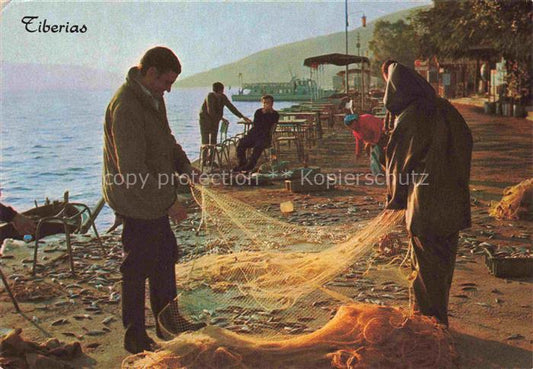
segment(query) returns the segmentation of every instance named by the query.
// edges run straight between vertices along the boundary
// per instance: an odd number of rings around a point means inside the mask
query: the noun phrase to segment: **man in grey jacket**
[[[122,275],[122,305],[123,323],[126,328],[124,346],[129,352],[136,353],[156,349],[156,344],[146,333],[144,309],[145,299],[145,280],[149,280],[151,308],[156,319],[156,330],[158,337],[163,338],[157,317],[163,308],[170,303],[175,304],[176,293],[175,264],[178,258],[178,246],[169,222],[169,217],[176,223],[187,218],[186,209],[177,200],[174,184],[175,172],[192,175],[193,169],[188,158],[172,134],[168,123],[163,95],[170,90],[181,71],[180,61],[171,50],[163,47],[156,47],[147,51],[141,60],[139,66],[130,69],[125,82],[115,94],[107,108],[104,126],[104,148],[103,195],[108,204],[123,221],[122,239],[125,256],[120,268]],[[192,324],[177,314],[170,327],[175,333],[202,328],[205,324]]]

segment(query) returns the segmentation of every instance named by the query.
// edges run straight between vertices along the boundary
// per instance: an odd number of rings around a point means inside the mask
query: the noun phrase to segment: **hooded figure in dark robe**
[[[472,147],[471,132],[462,116],[447,100],[437,97],[432,86],[417,73],[401,64],[394,62],[384,71],[387,81],[384,103],[388,111],[395,116],[394,127],[386,151],[386,173],[388,189],[387,200],[387,209],[406,209],[406,224],[410,239],[414,276],[413,287],[415,299],[415,309],[426,315],[435,317],[440,323],[448,325],[447,310],[450,290],[455,264],[459,230],[467,228],[471,225],[469,182]]]

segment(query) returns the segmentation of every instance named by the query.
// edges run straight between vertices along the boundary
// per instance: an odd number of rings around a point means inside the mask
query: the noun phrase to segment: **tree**
[[[369,43],[369,47],[374,55],[374,62],[372,63],[375,68],[379,69],[384,61],[390,58],[394,59],[408,66],[413,66],[418,53],[416,42],[412,42],[416,39],[416,35],[412,26],[401,19],[393,23],[386,21],[377,21],[374,29],[373,38]],[[375,71],[380,76],[381,72]]]
[[[421,10],[412,17],[411,22],[418,37],[420,56],[426,58],[436,56],[440,59],[448,58],[455,59],[464,57],[469,58],[481,58],[490,59],[490,56],[502,56],[508,61],[507,70],[508,95],[516,101],[524,101],[530,93],[533,40],[530,34],[533,34],[533,13],[531,0],[470,0],[454,1],[434,0],[434,6],[427,10]],[[477,49],[478,54],[473,54],[473,49]],[[485,56],[479,53],[486,51]]]
[[[457,58],[469,56],[469,50],[473,47],[480,47],[491,48],[502,54],[505,58],[524,62],[531,59],[531,51],[533,47],[533,39],[529,36],[533,33],[532,12],[532,3],[528,0],[485,0],[451,1],[435,0],[434,6],[427,10],[422,10],[415,14],[411,20],[414,30],[418,36],[420,56],[425,57],[437,56],[441,58]]]
[[[414,62],[418,55],[418,46],[416,42],[416,35],[412,26],[403,20],[399,20],[393,23],[381,20],[376,22],[373,34],[373,38],[369,43],[369,47],[373,54],[374,62],[371,64],[377,69],[373,71],[378,75],[380,75],[379,69],[383,61],[390,58],[394,59],[407,66],[413,66]]]

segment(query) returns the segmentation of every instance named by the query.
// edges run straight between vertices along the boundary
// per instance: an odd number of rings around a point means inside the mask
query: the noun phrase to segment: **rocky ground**
[[[450,300],[450,326],[459,356],[460,369],[480,368],[533,368],[532,349],[532,279],[498,278],[490,274],[485,262],[485,248],[521,256],[529,255],[531,248],[532,223],[525,221],[499,221],[488,215],[490,202],[500,200],[503,189],[533,176],[533,146],[531,121],[484,115],[478,107],[457,105],[472,129],[474,140],[471,187],[473,219],[473,227],[461,233],[457,264]],[[120,260],[120,235],[116,234],[102,236],[102,246],[92,237],[78,237],[74,243],[76,276],[71,275],[62,236],[40,246],[37,278],[30,276],[32,249],[29,244],[12,245],[6,252],[1,266],[19,300],[23,314],[17,314],[6,292],[0,292],[0,329],[22,328],[24,337],[41,342],[51,335],[65,342],[80,341],[85,356],[70,363],[77,368],[119,368],[127,353],[122,347],[122,330],[120,318],[120,275],[118,271]],[[275,217],[300,225],[342,225],[372,219],[383,209],[385,187],[362,179],[359,183],[337,184],[334,190],[297,194],[286,191],[281,182],[259,187],[228,187],[222,190]],[[363,158],[355,161],[353,153],[354,143],[349,131],[339,128],[326,130],[323,140],[309,151],[309,165],[320,167],[322,172],[341,174],[368,172],[368,160]],[[407,292],[402,288],[391,293],[386,283],[377,279],[372,286],[356,288],[350,295],[357,301],[399,306],[407,306]],[[199,221],[198,208],[190,198],[185,197],[191,208],[191,217],[176,229],[185,257],[197,252],[202,243],[193,232]],[[292,200],[295,211],[286,217],[279,212],[279,203]],[[400,234],[401,249],[406,250],[406,235]],[[153,336],[153,318],[147,313],[150,329]],[[280,159],[294,161],[289,154]]]

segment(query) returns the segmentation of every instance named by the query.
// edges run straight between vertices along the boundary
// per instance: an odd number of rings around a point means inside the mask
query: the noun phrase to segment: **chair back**
[[[219,133],[220,131],[220,143],[221,143],[227,139],[228,130],[229,124],[227,121],[222,120],[220,126]]]

